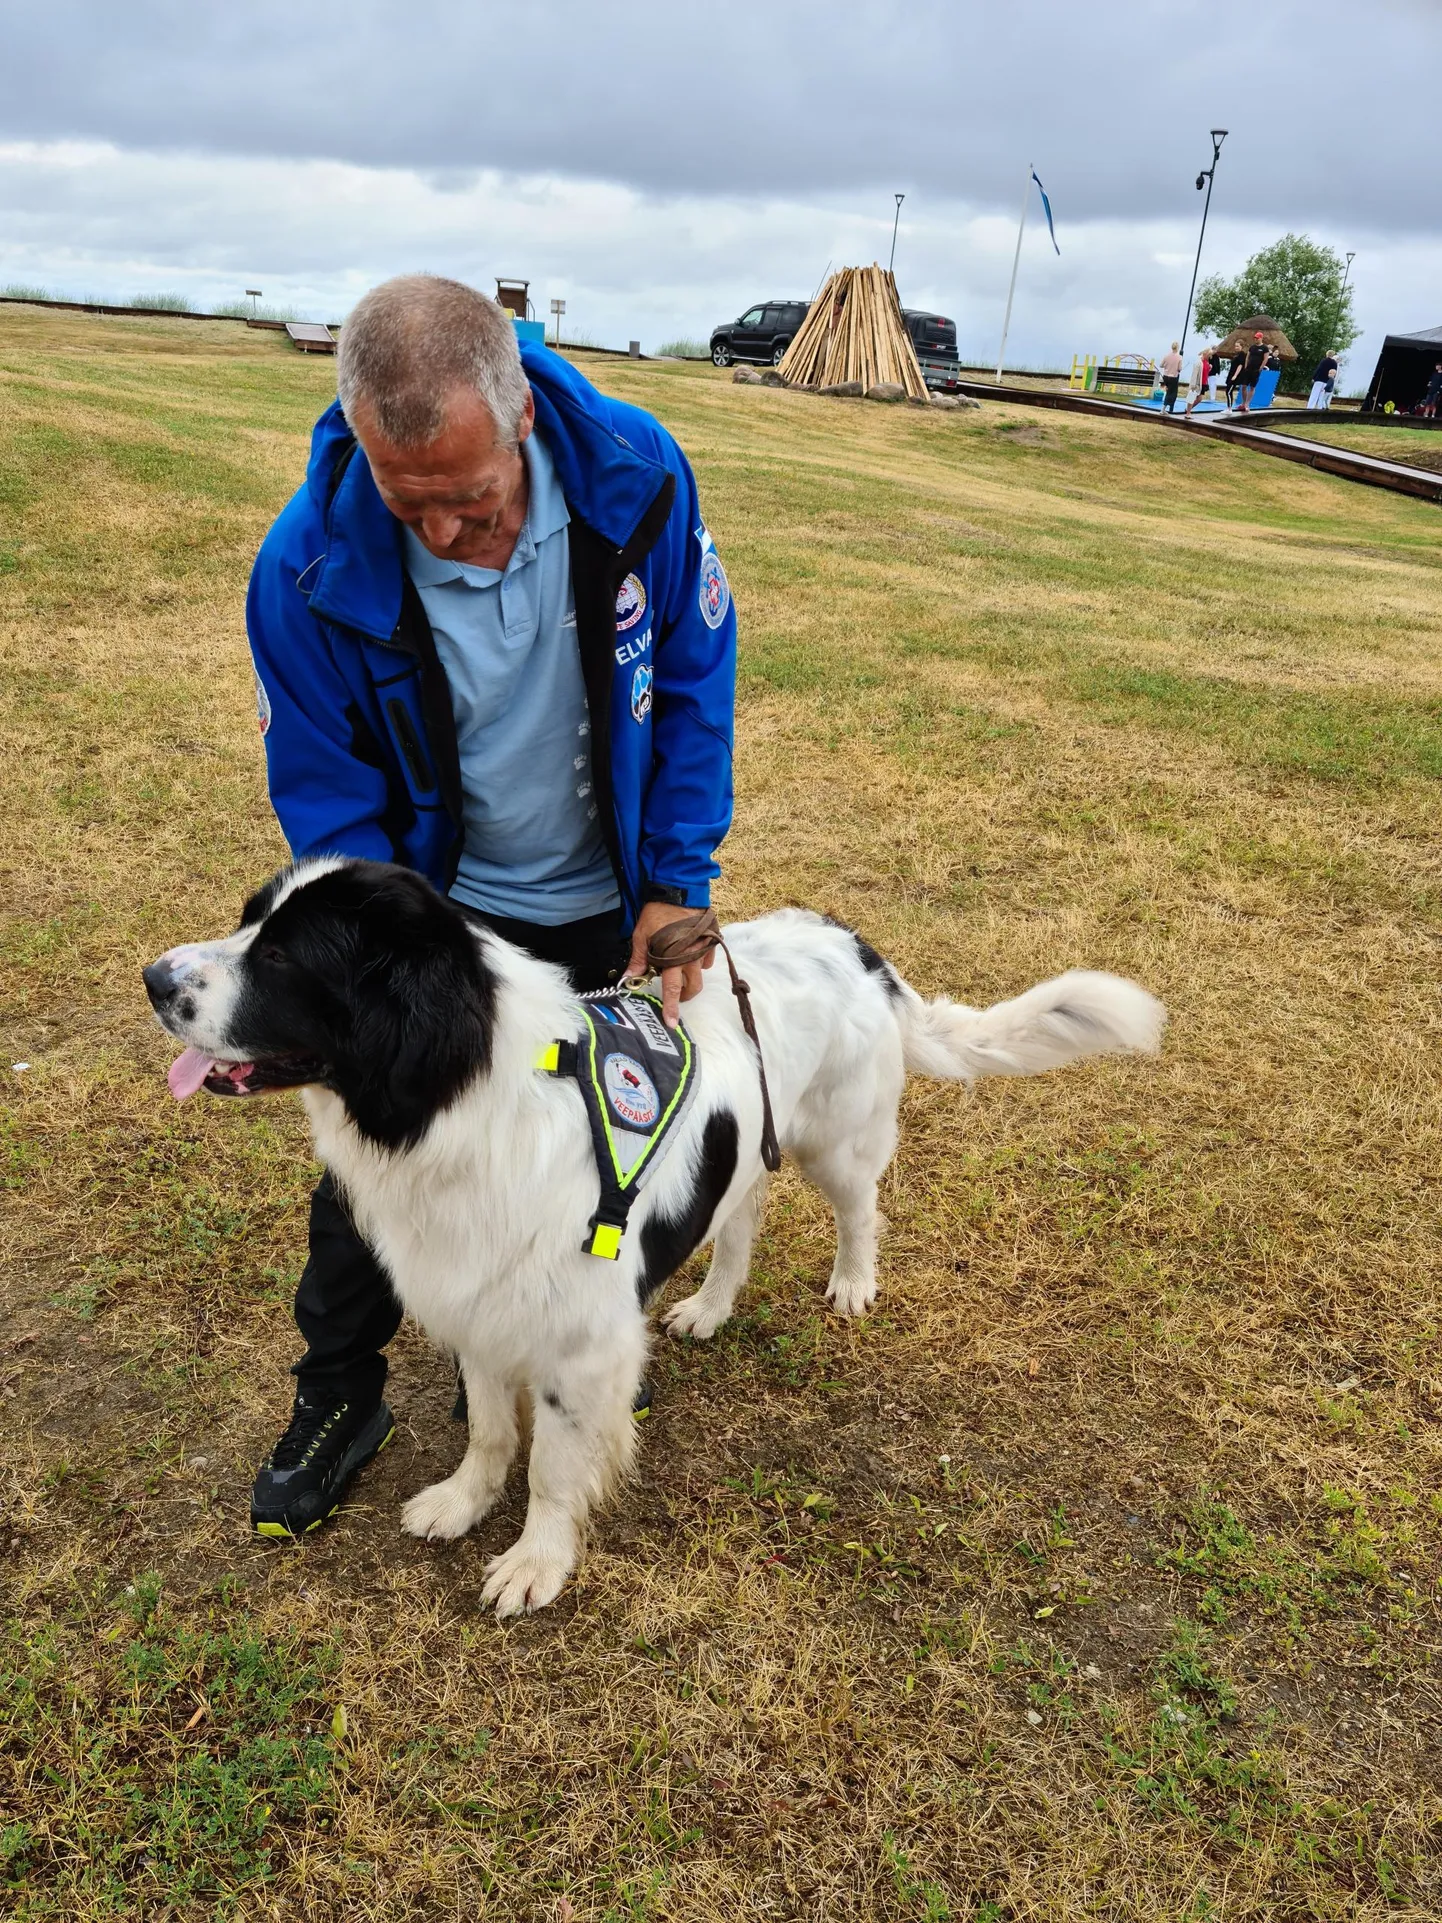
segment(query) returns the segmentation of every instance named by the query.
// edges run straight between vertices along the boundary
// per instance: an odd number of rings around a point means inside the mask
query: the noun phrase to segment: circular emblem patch
[[[627,1054],[617,1052],[607,1056],[603,1062],[602,1077],[607,1096],[614,1110],[624,1122],[637,1129],[649,1128],[656,1120],[660,1111],[660,1098],[655,1085],[640,1064]]]
[[[637,574],[631,573],[626,577],[617,595],[616,610],[616,626],[619,633],[634,627],[643,617],[647,603],[645,587]]]
[[[256,695],[259,731],[262,737],[266,735],[271,724],[272,712],[270,697],[257,671],[254,676]]]
[[[639,724],[651,710],[653,691],[653,672],[650,666],[643,664],[634,669],[631,692],[631,710],[635,721]]]
[[[728,581],[718,555],[712,550],[703,555],[700,573],[699,603],[702,616],[708,627],[717,629],[726,616],[730,599]]]

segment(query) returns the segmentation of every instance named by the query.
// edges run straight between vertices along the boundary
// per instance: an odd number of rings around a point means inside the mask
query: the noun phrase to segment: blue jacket
[[[689,464],[671,437],[649,414],[600,394],[560,356],[523,342],[521,351],[541,433],[557,467],[570,514],[569,540],[578,638],[590,712],[594,788],[628,921],[649,898],[704,907],[731,815],[736,620],[726,577],[704,525]],[[336,403],[317,422],[305,484],[282,511],[263,543],[252,574],[246,610],[271,800],[294,857],[332,853],[402,862],[449,889],[463,848],[459,762],[449,689],[420,600],[403,569],[398,524],[381,501],[367,464]]]

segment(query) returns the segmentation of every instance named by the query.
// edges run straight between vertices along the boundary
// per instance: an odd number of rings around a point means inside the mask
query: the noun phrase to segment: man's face
[[[524,499],[524,460],[520,450],[497,444],[494,422],[483,400],[471,390],[457,390],[451,397],[441,435],[427,446],[399,448],[378,433],[368,410],[361,406],[351,424],[367,457],[379,493],[392,514],[413,529],[425,547],[439,558],[491,566],[491,554],[507,535],[520,531],[516,506]],[[519,444],[531,435],[535,406],[529,391],[517,435]]]

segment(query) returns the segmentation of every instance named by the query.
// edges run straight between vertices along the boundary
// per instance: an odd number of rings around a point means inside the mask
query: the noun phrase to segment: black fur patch
[[[252,898],[244,915],[258,930],[241,963],[240,991],[229,1026],[226,1054],[263,1063],[267,1058],[306,1057],[325,1063],[324,1084],[341,1097],[361,1134],[390,1149],[414,1146],[437,1116],[490,1064],[495,985],[469,922],[420,875],[399,867],[354,860],[298,888],[273,909],[275,882]]]
[[[678,1218],[651,1216],[641,1230],[642,1260],[637,1282],[638,1297],[642,1308],[702,1242],[721,1200],[734,1178],[738,1161],[739,1131],[735,1116],[729,1111],[715,1111],[705,1122],[693,1190]]]
[[[270,911],[282,885],[290,873],[289,869],[282,869],[266,881],[244,904],[241,911],[238,925],[242,928],[261,922]]]
[[[860,935],[846,924],[829,917],[824,917],[830,924],[841,929],[851,937],[863,967],[868,973],[879,975],[887,992],[892,999],[899,999],[902,994],[902,984],[893,966]]]

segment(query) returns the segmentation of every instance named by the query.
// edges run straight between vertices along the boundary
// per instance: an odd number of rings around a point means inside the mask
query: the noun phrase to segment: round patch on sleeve
[[[640,1064],[628,1054],[617,1052],[606,1056],[603,1064],[602,1077],[607,1096],[614,1110],[623,1123],[638,1129],[647,1129],[657,1120],[660,1110],[660,1097],[655,1085]]]
[[[724,620],[730,604],[729,584],[719,556],[712,550],[703,554],[700,571],[699,605],[703,620],[713,630],[719,627]]]
[[[258,671],[254,671],[259,731],[263,738],[268,732],[272,718],[272,710],[270,698]]]

